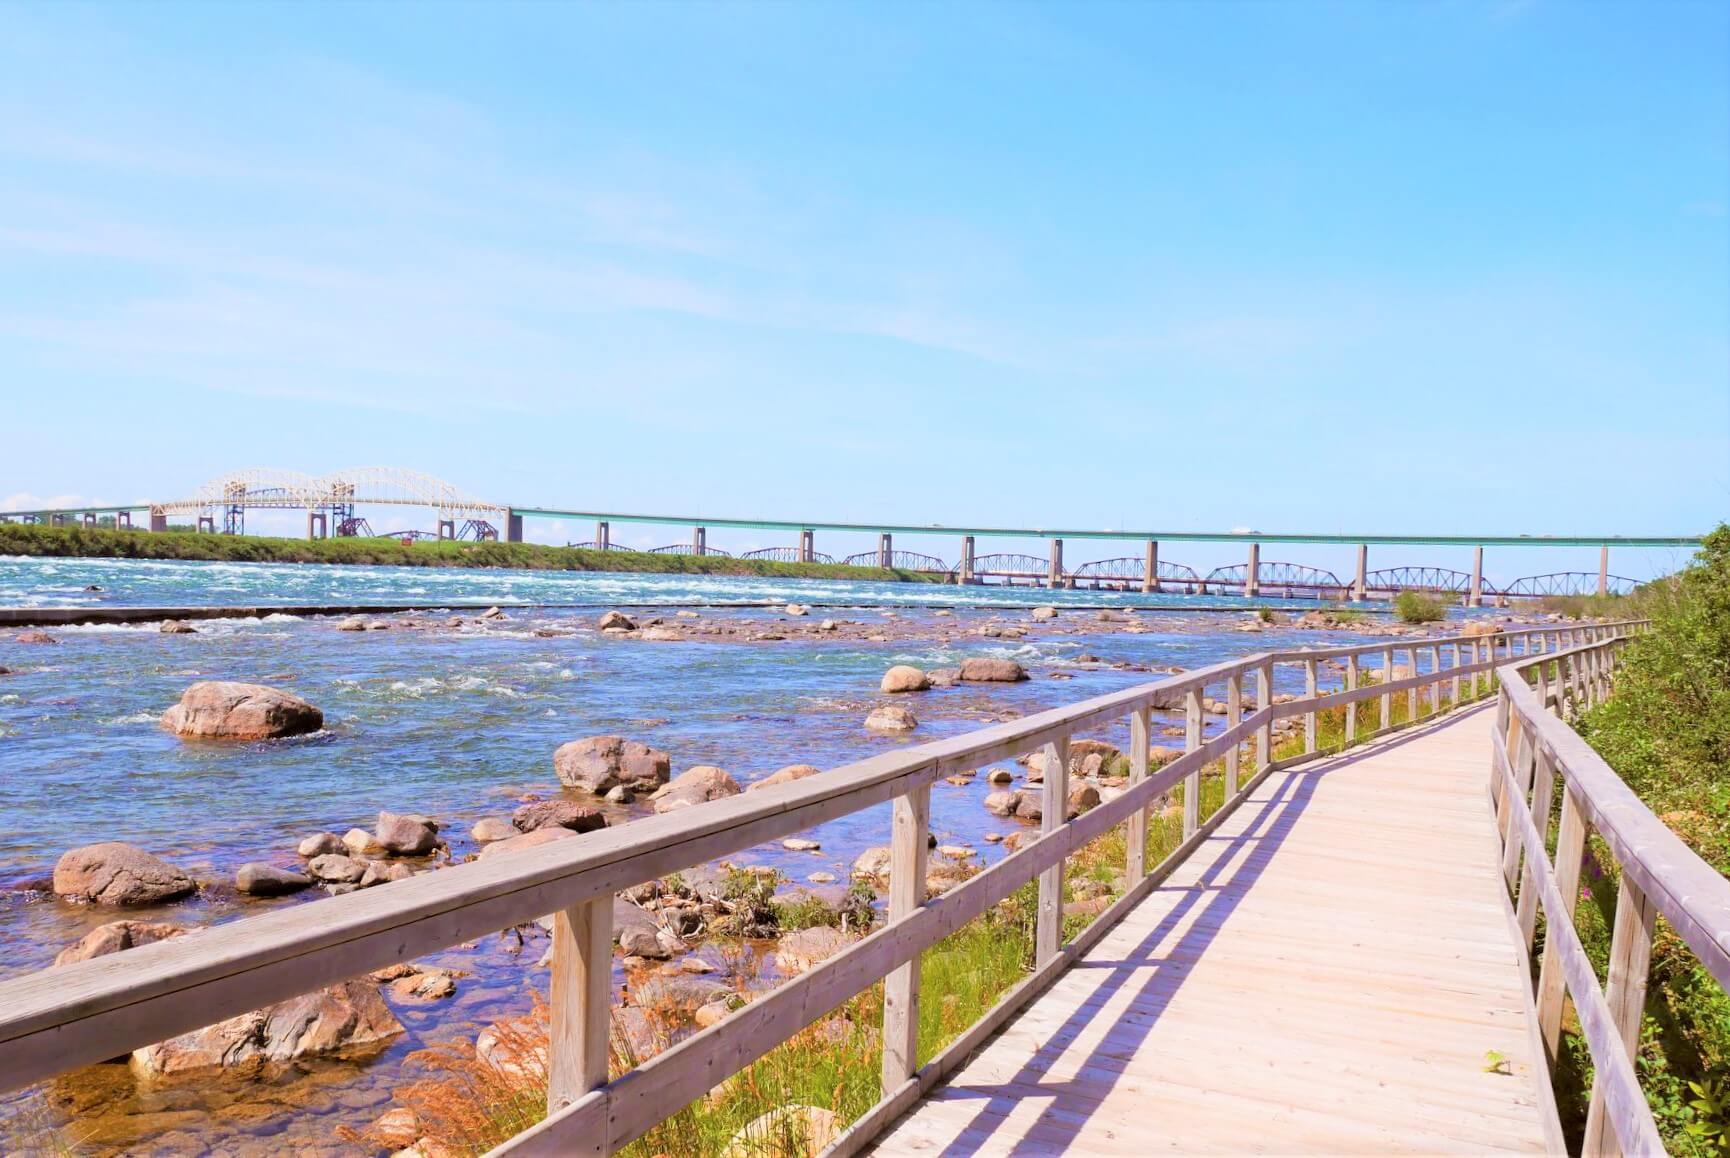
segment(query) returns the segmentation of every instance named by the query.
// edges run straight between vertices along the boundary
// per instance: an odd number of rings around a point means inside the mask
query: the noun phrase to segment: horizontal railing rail
[[[812,777],[338,897],[208,928],[174,939],[0,983],[0,1089],[12,1089],[346,979],[554,913],[548,1118],[499,1148],[513,1154],[606,1154],[626,1144],[868,986],[885,980],[882,1100],[836,1144],[849,1154],[927,1089],[1142,898],[1271,771],[1320,756],[1318,713],[1345,707],[1345,745],[1394,727],[1392,702],[1406,697],[1406,725],[1451,708],[1490,690],[1498,663],[1598,645],[1631,629],[1629,623],[1538,628],[1251,655],[928,744],[891,751]],[[622,890],[887,802],[893,804],[888,921],[869,936],[623,1075],[608,1075],[613,896]],[[921,1068],[915,1064],[920,953],[1036,878],[1039,882],[1034,971],[968,1032]],[[1038,751],[1045,755],[1040,837],[935,899],[924,898],[930,788],[938,778]],[[1122,824],[1126,829],[1128,890],[1067,947],[1061,943],[1064,862],[1075,850]],[[1067,820],[1069,739],[1127,717],[1131,733],[1129,783],[1121,795]],[[1144,861],[1151,807],[1183,784],[1183,843],[1151,871]],[[1186,751],[1161,769],[1149,768],[1153,711],[1182,709]],[[1305,719],[1303,752],[1275,760],[1272,725],[1296,715]],[[1202,770],[1221,761],[1225,801],[1205,822],[1199,810]],[[1274,704],[1274,669],[1302,664],[1306,694]],[[1210,687],[1224,690],[1224,728],[1207,737],[1204,707]],[[1318,690],[1321,663],[1346,659],[1344,688]],[[1380,726],[1356,727],[1360,704],[1380,699]],[[1364,657],[1380,658],[1378,681],[1368,684]],[[1245,685],[1254,677],[1254,710],[1246,712]],[[1239,784],[1247,744],[1252,775]]]
[[[1556,1060],[1565,998],[1572,1000],[1594,1071],[1583,1141],[1583,1153],[1657,1154],[1665,1151],[1633,1065],[1642,1022],[1655,920],[1662,916],[1720,986],[1730,990],[1730,884],[1657,817],[1566,721],[1609,697],[1614,668],[1627,639],[1612,637],[1501,667],[1492,786],[1504,850],[1503,871],[1515,896],[1518,929],[1528,953],[1535,942],[1538,914],[1545,918],[1543,952],[1534,995],[1540,1033],[1552,1067]],[[1620,870],[1606,984],[1602,986],[1573,921],[1588,837],[1599,836]],[[1549,853],[1553,813],[1560,813],[1554,829],[1554,858]]]

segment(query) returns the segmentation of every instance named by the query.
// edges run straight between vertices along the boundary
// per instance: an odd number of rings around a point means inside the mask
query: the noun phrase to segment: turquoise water
[[[1041,603],[1060,605],[1194,607],[1251,605],[1235,597],[1052,590],[1019,587],[657,574],[164,561],[103,559],[38,559],[0,556],[0,606],[149,606],[423,602],[443,600],[462,603],[613,605],[785,602],[851,606],[1028,606]],[[1312,601],[1291,600],[1291,606],[1314,606]]]
[[[116,605],[424,601],[587,604],[582,607],[514,607],[504,620],[445,626],[445,615],[391,616],[393,630],[339,633],[332,618],[278,615],[199,622],[196,635],[163,635],[153,625],[53,628],[58,646],[26,645],[0,634],[0,734],[0,978],[47,966],[58,950],[113,914],[66,906],[34,889],[64,850],[101,839],[133,842],[184,867],[210,886],[194,901],[136,915],[191,924],[225,921],[284,904],[319,903],[320,892],[275,901],[242,900],[227,886],[236,865],[255,858],[295,866],[294,843],[311,831],[371,825],[379,808],[425,812],[442,819],[459,856],[475,849],[466,832],[482,816],[507,816],[522,798],[558,794],[550,757],[560,742],[615,731],[670,751],[675,769],[716,763],[747,783],[791,762],[833,766],[1159,677],[1145,668],[1194,667],[1265,648],[1353,641],[1351,632],[1241,634],[1242,617],[1182,610],[1181,598],[1137,617],[1145,633],[1108,632],[1086,611],[1036,626],[999,603],[1147,603],[1142,595],[694,577],[116,561],[0,559],[0,605],[102,602]],[[267,1152],[290,1142],[332,1154],[331,1129],[372,1121],[412,1050],[525,1008],[544,940],[522,949],[493,940],[439,958],[468,972],[452,1002],[399,1012],[411,1032],[365,1067],[302,1066],[296,1078],[321,1090],[274,1109],[193,1083],[172,1093],[136,1087],[121,1066],[95,1067],[52,1087],[55,1111],[99,1126],[96,1148],[140,1153]],[[962,604],[951,616],[915,606],[894,613],[918,637],[884,642],[837,638],[653,642],[600,635],[595,608],[618,604],[764,601],[846,604],[834,617],[884,623],[881,604]],[[324,709],[327,727],[315,736],[257,745],[186,744],[159,729],[159,714],[195,679],[235,679],[281,685]],[[1033,676],[1018,685],[975,685],[905,697],[921,726],[904,740],[864,730],[882,672],[893,663],[951,667],[970,655],[1012,656]],[[887,806],[841,818],[812,832],[822,852],[791,854],[774,844],[740,853],[740,863],[777,865],[796,882],[823,871],[845,880],[854,857],[889,838]],[[984,777],[965,787],[937,784],[931,811],[939,840],[976,846],[987,863],[1001,853],[982,836],[1016,827],[983,810]],[[706,619],[758,628],[779,621],[779,606],[704,611]],[[997,615],[1034,628],[1025,640],[984,639],[971,631]],[[1296,670],[1279,673],[1278,690],[1300,690]],[[641,805],[612,810],[615,824],[645,812]],[[230,1120],[228,1105],[256,1107]],[[1127,743],[1123,727],[1102,736]]]

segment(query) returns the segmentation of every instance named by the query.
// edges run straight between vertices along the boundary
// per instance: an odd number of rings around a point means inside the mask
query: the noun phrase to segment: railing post
[[[1134,811],[1126,823],[1126,879],[1131,887],[1146,874],[1145,858],[1149,817],[1149,806]],[[1133,712],[1130,719],[1131,743],[1129,787],[1133,788],[1147,778],[1149,762],[1151,735],[1150,709],[1141,706]]]
[[[550,1019],[547,1102],[550,1115],[607,1082],[612,964],[612,895],[606,895],[554,913],[549,1009]]]
[[[1062,943],[1062,925],[1064,861],[1060,859],[1039,876],[1035,966],[1041,966],[1054,958]],[[1065,823],[1067,805],[1068,739],[1064,737],[1044,746],[1045,773],[1042,798],[1041,834],[1050,834]]]
[[[1655,909],[1642,890],[1623,872],[1617,898],[1605,1000],[1630,1062],[1634,1060],[1639,1041],[1648,978]],[[1606,1123],[1603,1083],[1594,1082],[1588,1109],[1582,1152],[1587,1155],[1621,1153],[1614,1130]]]
[[[1305,715],[1305,753],[1316,753],[1318,744],[1317,713],[1314,704],[1317,697],[1317,662],[1314,658],[1305,660],[1305,675],[1306,697],[1310,705]]]
[[[1242,672],[1234,671],[1229,678],[1227,688],[1227,729],[1235,729],[1242,721]],[[1240,742],[1234,741],[1225,756],[1225,799],[1229,800],[1237,794],[1239,779],[1239,756]]]
[[[1415,684],[1407,690],[1408,723],[1414,722],[1418,719],[1419,711],[1419,686]],[[1407,652],[1413,679],[1418,676],[1419,658],[1419,649],[1414,646],[1408,646]]]
[[[1555,885],[1565,908],[1563,913],[1544,912],[1547,924],[1553,928],[1559,922],[1571,922],[1579,894],[1579,882],[1586,831],[1585,819],[1564,776],[1561,819],[1558,831],[1554,868]],[[1535,1001],[1540,1033],[1552,1067],[1556,1060],[1566,987],[1560,960],[1560,937],[1546,937]]]
[[[1503,852],[1503,875],[1511,889],[1516,882],[1523,840],[1522,830],[1514,818],[1516,807],[1522,803],[1530,807],[1530,792],[1533,780],[1533,753],[1530,733],[1519,716],[1515,713],[1510,722],[1507,755],[1512,777],[1514,794],[1504,800],[1505,838]]]
[[[1391,725],[1391,714],[1392,692],[1384,691],[1380,697],[1380,730],[1387,730]],[[1384,688],[1393,682],[1393,648],[1384,648],[1381,654],[1382,662],[1382,684]]]
[[[1196,768],[1184,780],[1183,837],[1187,839],[1194,834],[1199,826],[1200,814],[1200,769]],[[1201,741],[1203,716],[1202,709],[1202,687],[1190,688],[1186,696],[1186,752],[1192,752],[1199,748]]]
[[[912,915],[924,903],[930,806],[930,783],[924,783],[893,800],[889,899],[889,918],[891,925]],[[886,976],[884,994],[882,1072],[881,1079],[883,1096],[890,1096],[911,1078],[917,1066],[921,954],[917,954]]]
[[[1534,758],[1534,786],[1531,809],[1535,825],[1542,841],[1547,842],[1555,778],[1555,766],[1548,753],[1538,750]],[[1516,917],[1527,951],[1531,949],[1534,940],[1537,905],[1537,891],[1522,855],[1519,861],[1520,882],[1517,897]]]
[[[1272,661],[1266,661],[1257,668],[1257,688],[1256,699],[1258,711],[1272,708]],[[1272,718],[1264,718],[1264,722],[1258,732],[1258,771],[1269,766],[1272,761]]]
[[[1356,739],[1356,722],[1357,704],[1353,702],[1346,705],[1344,726],[1345,732],[1345,742],[1349,747]],[[1346,689],[1348,692],[1357,690],[1359,673],[1358,664],[1358,657],[1355,653],[1347,657]]]

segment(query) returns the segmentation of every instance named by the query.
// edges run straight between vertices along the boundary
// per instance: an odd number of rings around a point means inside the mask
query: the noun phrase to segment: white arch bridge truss
[[[213,521],[220,515],[231,528],[246,509],[289,509],[353,520],[356,506],[401,506],[435,510],[441,522],[459,519],[503,521],[509,514],[508,506],[479,499],[436,477],[407,469],[375,466],[346,469],[315,477],[301,472],[272,468],[251,468],[222,475],[203,484],[192,497],[152,504],[152,516],[193,515]]]

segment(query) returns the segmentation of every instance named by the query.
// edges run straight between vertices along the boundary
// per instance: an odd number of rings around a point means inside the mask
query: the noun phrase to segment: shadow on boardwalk
[[[1090,1152],[1082,1135],[1103,1105],[1101,1086],[1113,1089],[1126,1078],[1125,1060],[1141,1050],[1184,985],[1263,877],[1312,805],[1325,780],[1420,742],[1448,728],[1482,726],[1479,708],[1412,729],[1345,755],[1269,776],[1231,819],[1194,851],[1189,863],[1207,865],[1193,880],[1165,883],[1137,907],[1162,906],[1164,915],[1132,946],[1118,953],[1121,935],[1109,934],[1066,974],[1088,976],[1086,998],[1048,1032],[1041,1030],[1040,1044],[1011,1077],[997,1082],[973,1080],[966,1066],[931,1092],[948,1108],[940,1149],[930,1139],[912,1149],[958,1156],[988,1153],[1022,1158],[1059,1152],[1073,1145],[1077,1154]],[[972,1055],[975,1059],[1035,1009],[1055,1016],[1050,990]],[[999,1129],[1034,1089],[1045,1105],[1033,1121],[1022,1115],[1012,1129]],[[1051,1079],[1047,1075],[1060,1061],[1076,1070],[1073,1080]],[[1096,1043],[1079,1063],[1067,1055],[1085,1039]],[[904,1152],[890,1130],[883,1152]],[[971,1108],[965,1125],[957,1120],[961,1107]],[[1108,1152],[1126,1154],[1121,1138]],[[898,1125],[919,1113],[917,1104]],[[1119,930],[1135,921],[1132,911]]]

